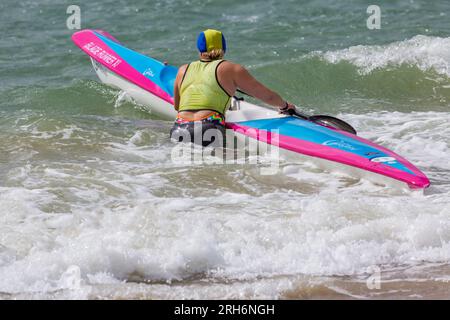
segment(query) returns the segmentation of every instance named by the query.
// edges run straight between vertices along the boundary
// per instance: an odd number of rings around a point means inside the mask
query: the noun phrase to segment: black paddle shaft
[[[310,116],[305,114],[301,112],[296,108],[294,109],[289,109],[287,112],[289,115],[298,117],[305,120],[313,122],[320,125],[348,132],[357,136],[357,132],[351,125],[344,121],[335,117],[330,116],[326,115],[316,115]],[[254,97],[245,92],[238,89],[236,90],[241,93],[250,97]],[[238,100],[242,100],[244,98],[240,98],[234,97]]]
[[[297,109],[289,109],[287,113],[290,115],[298,117],[308,121],[310,121],[320,125],[337,129],[348,132],[357,136],[357,132],[351,125],[344,121],[335,117],[330,116],[326,115],[316,115],[310,116],[303,113],[297,110]]]

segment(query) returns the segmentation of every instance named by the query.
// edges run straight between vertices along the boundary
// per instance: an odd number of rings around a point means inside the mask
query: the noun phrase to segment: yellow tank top
[[[180,96],[179,111],[200,110],[214,110],[224,115],[230,103],[231,98],[225,90],[220,85],[217,78],[217,66],[225,60],[216,60],[210,62],[196,61],[189,64],[185,72],[180,89]]]

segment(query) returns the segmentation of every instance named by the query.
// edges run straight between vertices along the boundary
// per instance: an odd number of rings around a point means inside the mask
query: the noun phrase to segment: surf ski
[[[263,143],[271,144],[275,141],[283,153],[300,161],[309,160],[329,170],[337,169],[357,177],[365,178],[380,183],[417,189],[427,188],[430,184],[427,176],[403,157],[384,147],[351,133],[322,125],[297,117],[280,114],[275,110],[256,105],[240,99],[234,98],[226,115],[227,128],[232,130],[238,139],[256,139]],[[164,118],[173,120],[177,116],[173,106],[173,86],[178,69],[127,48],[116,39],[105,31],[88,29],[74,33],[71,38],[77,46],[90,57],[95,71],[102,82],[124,91],[138,103],[147,107],[150,112]]]

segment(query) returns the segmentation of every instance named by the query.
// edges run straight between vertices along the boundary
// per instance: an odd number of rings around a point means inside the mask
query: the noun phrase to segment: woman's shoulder
[[[183,75],[186,71],[189,65],[190,64],[185,64],[181,65],[178,69],[178,75]]]
[[[220,63],[220,66],[225,69],[236,71],[244,67],[239,64],[234,62],[233,62],[229,60],[222,60],[222,63]]]
[[[188,64],[184,64],[180,66],[179,69],[180,70],[186,70],[186,68],[190,65]]]

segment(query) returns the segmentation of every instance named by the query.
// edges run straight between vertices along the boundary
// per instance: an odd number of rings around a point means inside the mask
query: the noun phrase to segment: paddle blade
[[[340,119],[331,116],[323,115],[313,115],[315,116],[310,116],[308,120],[312,121],[318,124],[337,129],[345,131],[351,133],[355,135],[357,134],[356,130],[350,125],[344,121]]]

